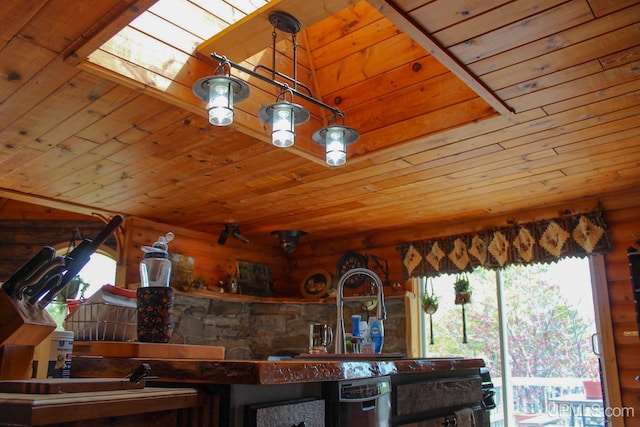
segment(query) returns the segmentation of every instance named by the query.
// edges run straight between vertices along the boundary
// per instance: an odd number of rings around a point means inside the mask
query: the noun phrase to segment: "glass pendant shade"
[[[273,114],[272,131],[272,142],[274,146],[285,148],[293,145],[295,136],[294,129],[294,123],[295,113],[292,107],[285,104],[277,104],[274,108]]]
[[[192,88],[195,95],[202,100],[207,101],[208,117],[211,124],[218,126],[227,126],[233,123],[234,114],[233,105],[248,98],[250,92],[248,85],[244,82],[231,76],[221,75],[215,75],[202,78],[195,83]]]
[[[295,136],[295,126],[306,122],[310,118],[310,113],[303,107],[297,104],[283,101],[278,103],[272,104],[262,108],[259,113],[260,119],[264,122],[272,125],[272,144],[278,147],[285,148],[293,145]]]
[[[312,138],[314,142],[321,145],[325,145],[325,161],[328,166],[340,166],[346,163],[347,157],[346,146],[354,142],[359,138],[359,134],[355,129],[341,125],[332,125],[320,129],[313,134]]]
[[[221,126],[227,126],[233,123],[233,92],[231,89],[231,83],[218,80],[210,84],[209,100],[208,109],[209,122],[214,125]]]
[[[346,144],[343,130],[332,128],[327,132],[326,139],[326,163],[330,166],[339,166],[346,163]]]

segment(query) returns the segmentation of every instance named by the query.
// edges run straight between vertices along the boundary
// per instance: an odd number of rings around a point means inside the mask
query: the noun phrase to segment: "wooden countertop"
[[[377,360],[315,360],[299,359],[271,361],[221,360],[191,360],[105,357],[99,356],[73,356],[71,376],[81,378],[124,377],[130,374],[143,362],[151,364],[151,375],[159,377],[158,382],[169,382],[219,384],[250,384],[261,385],[337,381],[400,374],[452,371],[485,367],[483,359],[444,358]]]

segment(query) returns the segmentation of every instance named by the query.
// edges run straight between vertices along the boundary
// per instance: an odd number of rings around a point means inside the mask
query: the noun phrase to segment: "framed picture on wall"
[[[270,265],[241,260],[237,260],[238,279],[239,291],[241,294],[257,296],[270,297],[274,297],[274,288],[271,269]]]

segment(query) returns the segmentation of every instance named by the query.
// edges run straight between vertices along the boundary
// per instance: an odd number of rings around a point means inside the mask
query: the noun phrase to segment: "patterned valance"
[[[404,280],[413,277],[429,277],[447,273],[458,273],[472,270],[478,266],[496,269],[511,264],[546,263],[555,261],[564,257],[582,256],[610,252],[612,248],[610,236],[601,211],[596,209],[592,212],[524,224],[516,224],[512,226],[473,233],[422,241],[405,243],[398,247],[402,259]]]

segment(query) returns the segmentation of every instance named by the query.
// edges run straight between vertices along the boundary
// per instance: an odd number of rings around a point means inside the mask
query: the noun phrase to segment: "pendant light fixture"
[[[271,235],[277,236],[279,240],[281,248],[288,254],[293,253],[296,249],[298,244],[299,238],[309,234],[305,232],[300,230],[277,230],[272,232],[271,231]]]
[[[233,123],[233,108],[234,102],[240,102],[248,98],[250,91],[248,85],[244,82],[236,78],[230,76],[230,65],[222,61],[216,69],[216,75],[202,78],[197,81],[192,88],[195,95],[208,102],[207,108],[210,123],[217,126],[227,126]]]
[[[329,111],[333,124],[316,131],[312,137],[313,142],[326,146],[326,163],[330,166],[339,166],[346,163],[346,146],[358,140],[359,134],[355,129],[344,126],[344,115],[339,109],[332,107],[313,97],[310,89],[297,80],[297,48],[296,35],[301,29],[299,21],[294,17],[284,12],[275,11],[269,15],[269,20],[273,27],[272,69],[258,64],[253,70],[228,60],[226,57],[211,52],[211,57],[219,63],[214,75],[199,79],[193,86],[193,92],[199,98],[206,101],[210,123],[219,126],[229,126],[233,121],[233,112],[234,104],[242,101],[249,96],[249,88],[246,83],[229,75],[232,68],[268,83],[280,89],[275,103],[263,107],[258,114],[259,119],[272,126],[272,145],[284,148],[294,145],[295,139],[295,126],[305,123],[310,117],[309,111],[301,105],[294,103],[294,97],[299,97]],[[275,70],[276,58],[276,29],[292,35],[293,53],[293,78]],[[257,70],[269,72],[270,78],[256,71]],[[336,123],[338,117],[342,119],[342,124]],[[298,87],[304,88],[301,92]]]
[[[312,138],[314,142],[320,145],[325,145],[325,156],[326,164],[330,166],[340,166],[346,163],[347,155],[347,146],[355,141],[359,138],[359,134],[355,129],[342,125],[336,123],[337,118],[334,114],[333,119],[334,124],[320,129],[313,134]]]

